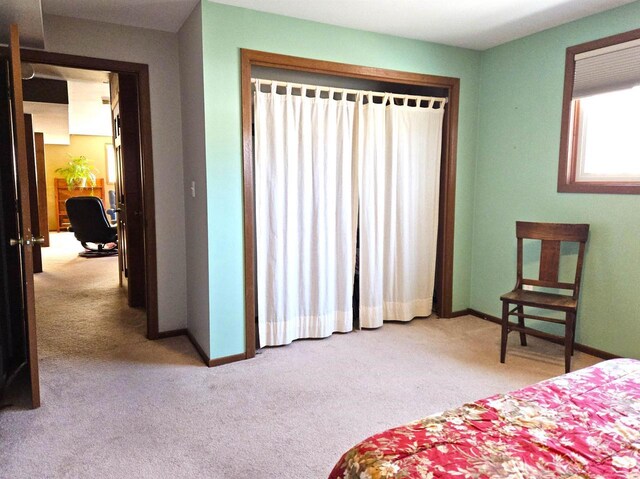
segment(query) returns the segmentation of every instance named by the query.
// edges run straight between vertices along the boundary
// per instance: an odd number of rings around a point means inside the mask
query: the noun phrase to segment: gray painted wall
[[[179,31],[180,79],[181,93],[184,171],[185,211],[186,240],[188,245],[186,252],[188,327],[190,332],[206,354],[210,354],[208,254],[207,207],[205,156],[205,130],[204,107],[202,23],[201,7],[198,3]],[[196,197],[191,196],[192,182],[195,182]]]
[[[149,64],[156,218],[159,319],[159,330],[164,331],[187,327],[185,253],[185,223],[181,109],[180,102],[180,82],[177,34],[57,16],[44,16],[44,26],[47,51]]]

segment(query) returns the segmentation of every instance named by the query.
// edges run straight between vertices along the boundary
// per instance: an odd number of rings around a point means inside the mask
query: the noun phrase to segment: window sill
[[[635,182],[559,182],[557,191],[561,193],[580,193],[603,194],[640,194],[640,183]]]

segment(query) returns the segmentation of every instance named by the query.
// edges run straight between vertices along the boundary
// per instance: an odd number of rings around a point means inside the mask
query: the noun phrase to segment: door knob
[[[28,239],[19,238],[17,239],[10,239],[9,242],[10,245],[13,246],[21,245],[28,246],[32,244],[32,240]]]
[[[45,238],[41,236],[39,237],[32,236],[32,243],[39,244],[44,244],[45,242]]]

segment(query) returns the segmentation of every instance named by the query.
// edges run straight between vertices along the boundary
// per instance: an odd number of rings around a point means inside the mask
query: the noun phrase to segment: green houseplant
[[[85,156],[79,156],[75,157],[71,157],[66,166],[56,169],[55,172],[61,175],[65,178],[69,189],[72,190],[76,187],[84,187],[88,185],[92,187],[96,185],[96,176],[97,170],[91,166],[92,161],[87,159]]]

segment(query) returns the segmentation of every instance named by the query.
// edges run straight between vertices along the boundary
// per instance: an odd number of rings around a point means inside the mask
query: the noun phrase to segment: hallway
[[[84,258],[77,256],[83,249],[71,232],[51,233],[51,246],[43,249],[43,272],[35,275],[36,306],[39,356],[41,361],[61,357],[90,357],[127,345],[131,346],[146,341],[146,316],[143,310],[128,308],[125,288],[121,288],[118,283],[118,256],[91,258]]]

